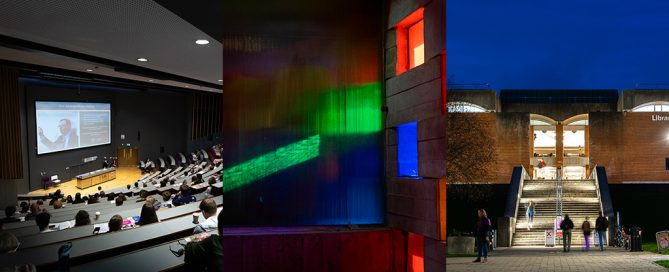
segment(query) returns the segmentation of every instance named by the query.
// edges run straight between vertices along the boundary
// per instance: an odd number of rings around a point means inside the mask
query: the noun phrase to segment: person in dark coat
[[[565,214],[564,218],[560,225],[560,229],[563,231],[563,252],[569,252],[570,250],[572,234],[572,230],[574,227],[573,221],[569,218],[568,214]]]
[[[148,203],[145,203],[142,207],[140,218],[139,222],[136,224],[142,226],[146,225],[159,222],[155,209],[152,204]]]
[[[599,237],[599,241],[600,251],[604,251],[604,243],[609,222],[608,221],[603,215],[604,214],[600,214],[600,215],[596,220],[596,230],[598,234]]]

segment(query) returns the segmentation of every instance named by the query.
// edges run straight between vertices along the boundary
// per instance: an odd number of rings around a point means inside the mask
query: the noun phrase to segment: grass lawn
[[[660,261],[655,261],[656,264],[657,262],[657,264],[662,266],[666,268],[669,268],[669,260],[658,260]]]
[[[657,247],[657,243],[653,241],[654,242],[646,242],[642,243],[642,250],[645,251],[649,252],[658,253]],[[669,250],[665,250],[663,254],[664,255],[669,255]],[[663,266],[665,265],[661,264],[659,265],[663,265]],[[667,262],[668,264],[669,262],[669,261]]]

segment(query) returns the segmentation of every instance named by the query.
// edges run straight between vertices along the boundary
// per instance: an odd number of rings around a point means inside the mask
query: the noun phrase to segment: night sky
[[[494,89],[574,89],[578,88],[599,89],[634,89],[639,84],[660,84],[665,88],[669,88],[669,1],[648,1],[644,0],[628,1],[539,1],[533,0],[511,1],[489,0],[447,0],[447,45],[449,82],[462,84],[487,83]]]

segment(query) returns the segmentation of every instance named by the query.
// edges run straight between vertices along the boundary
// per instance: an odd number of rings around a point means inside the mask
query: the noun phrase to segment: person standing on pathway
[[[600,215],[596,220],[596,230],[599,237],[599,241],[600,251],[604,251],[604,243],[606,235],[606,231],[608,227],[609,222],[608,221],[603,215],[604,214],[600,214]]]
[[[563,220],[560,225],[560,228],[563,232],[563,252],[569,252],[571,243],[573,225],[573,221],[569,218],[568,214],[565,214],[565,216]]]
[[[478,252],[477,258],[472,262],[480,262],[484,263],[487,262],[488,253],[489,239],[491,227],[491,223],[484,209],[480,209],[478,212],[478,218],[476,224],[475,232],[476,236],[476,241]],[[483,261],[481,258],[483,255]]]

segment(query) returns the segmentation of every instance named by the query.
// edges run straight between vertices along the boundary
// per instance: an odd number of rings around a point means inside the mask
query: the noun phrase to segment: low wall
[[[406,259],[407,235],[401,231],[393,229],[383,230],[335,232],[271,234],[236,235],[226,235],[224,229],[223,244],[225,271],[392,271],[405,271],[407,266]]]
[[[475,237],[465,236],[452,236],[447,238],[447,242],[448,246],[447,249],[449,254],[470,254],[475,252]]]

